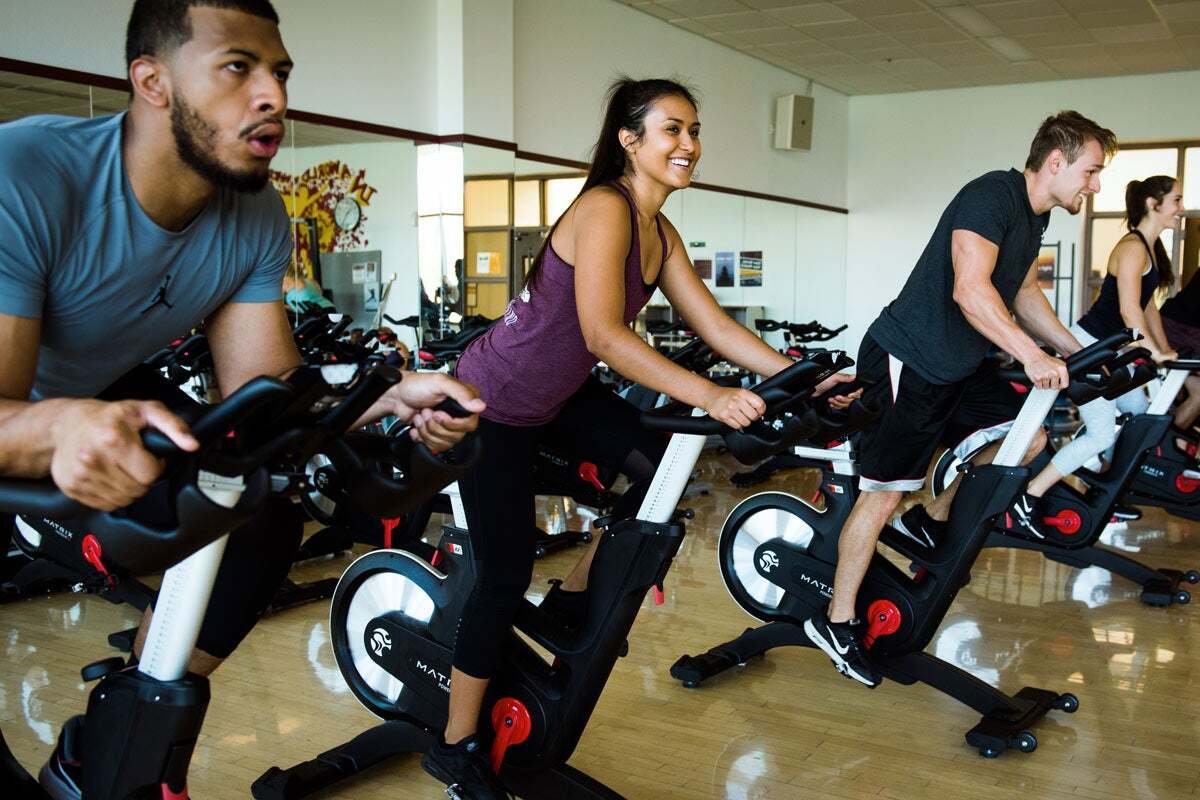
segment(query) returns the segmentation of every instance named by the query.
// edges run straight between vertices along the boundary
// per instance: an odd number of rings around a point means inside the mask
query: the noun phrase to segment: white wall
[[[1025,84],[850,98],[849,122],[849,218],[846,281],[849,290],[847,300],[848,341],[855,346],[881,308],[897,295],[947,204],[962,185],[988,170],[1023,167],[1030,141],[1042,119],[1061,109],[1073,108],[1114,131],[1123,142],[1200,138],[1200,105],[1194,101],[1200,88],[1200,71]],[[1055,209],[1044,242],[1061,241],[1064,262],[1075,243],[1077,285],[1082,279],[1083,218]]]
[[[385,284],[392,274],[396,276],[384,312],[398,319],[418,312],[418,231],[416,223],[417,205],[417,150],[415,144],[404,139],[392,142],[302,147],[282,152],[274,166],[295,176],[316,165],[331,160],[340,160],[353,172],[365,170],[365,182],[376,190],[368,205],[363,207],[362,231],[368,243],[360,249],[381,251],[381,274]],[[411,340],[411,328],[396,333]],[[368,320],[356,320],[356,323],[368,324]]]
[[[633,77],[678,76],[699,89],[704,148],[699,168],[701,181],[840,206],[845,205],[848,104],[843,94],[815,85],[814,139],[812,152],[774,151],[770,131],[777,96],[805,93],[809,81],[618,3],[593,0],[514,0],[514,95],[516,140],[523,150],[585,161],[600,126],[604,93],[617,73]]]
[[[423,131],[437,129],[437,0],[357,0],[332,6],[324,0],[288,0],[276,3],[283,40],[297,66],[288,90],[292,108]],[[4,0],[4,25],[0,27],[0,56],[124,78],[126,73],[123,54],[125,30],[133,0],[72,0],[68,14],[61,3],[42,0]]]

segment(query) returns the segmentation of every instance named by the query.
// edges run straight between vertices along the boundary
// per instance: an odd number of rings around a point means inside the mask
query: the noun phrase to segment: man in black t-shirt
[[[1069,380],[1064,362],[1041,351],[1033,336],[1068,355],[1081,347],[1057,317],[1037,283],[1035,262],[1051,209],[1059,207],[1077,215],[1087,195],[1100,190],[1098,174],[1116,149],[1115,134],[1070,110],[1044,120],[1033,140],[1024,170],[990,172],[966,184],[949,204],[899,296],[882,311],[863,339],[857,364],[859,377],[872,385],[863,400],[883,410],[877,424],[862,434],[858,445],[861,493],[841,533],[833,593],[828,609],[805,622],[806,635],[847,675],[873,688],[881,680],[862,648],[862,623],[855,618],[855,599],[883,526],[895,510],[904,492],[920,490],[933,451],[949,431],[958,437],[1012,420],[1014,402],[1006,385],[983,363],[990,342],[1017,358],[1036,387],[1063,388]],[[906,514],[898,528],[927,548],[936,546],[941,524],[922,510],[919,516]],[[939,496],[938,505],[948,510],[951,491]]]

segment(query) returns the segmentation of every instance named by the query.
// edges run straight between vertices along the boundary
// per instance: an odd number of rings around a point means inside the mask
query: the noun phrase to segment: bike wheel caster
[[[591,543],[593,539],[593,535],[590,531],[586,531],[581,534],[580,538],[583,543]],[[1198,580],[1200,580],[1200,576],[1198,576]]]
[[[546,550],[544,546],[539,545],[535,549],[534,555],[536,560],[542,558],[546,555]]]
[[[1002,750],[996,747],[986,746],[980,748],[979,751],[980,755],[984,758],[992,759],[996,758],[1001,754]]]
[[[1057,698],[1052,707],[1065,713],[1073,714],[1079,709],[1079,700],[1073,693],[1064,693]]]
[[[1036,736],[1031,731],[1022,731],[1017,736],[1014,742],[1017,749],[1024,753],[1032,753],[1037,749],[1038,743]]]
[[[622,644],[618,654],[619,657],[623,658],[627,656],[629,652],[629,644],[627,639]]]
[[[1178,590],[1174,595],[1173,599],[1176,604],[1182,605],[1189,604],[1191,597],[1190,593],[1186,590]]]
[[[1194,570],[1190,570],[1184,574],[1184,580],[1191,584],[1195,584],[1200,583],[1200,571]]]
[[[682,683],[683,687],[691,689],[698,687],[698,682],[694,681],[683,681]]]

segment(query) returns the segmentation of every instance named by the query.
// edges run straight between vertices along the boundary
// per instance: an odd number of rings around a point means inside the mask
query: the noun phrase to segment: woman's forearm
[[[654,349],[629,329],[624,327],[617,327],[610,331],[601,342],[589,343],[589,350],[598,358],[624,377],[681,401],[704,408],[710,401],[716,386],[705,378],[672,362]]]

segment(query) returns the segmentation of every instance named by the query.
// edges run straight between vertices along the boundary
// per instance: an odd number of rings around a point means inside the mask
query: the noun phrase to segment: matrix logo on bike
[[[832,597],[832,587],[817,579],[810,576],[802,572],[797,576],[801,582],[809,585],[815,589],[825,597]]]
[[[446,693],[450,693],[450,678],[435,667],[424,662],[417,657],[413,661],[415,669],[433,678],[437,681],[439,687]]]
[[[370,646],[373,653],[378,657],[382,657],[384,653],[392,648],[392,641],[390,636],[386,630],[382,628],[377,628],[372,631],[370,642]]]
[[[780,565],[780,561],[776,553],[768,550],[763,552],[759,559],[759,563],[761,570],[765,573],[770,573]]]

